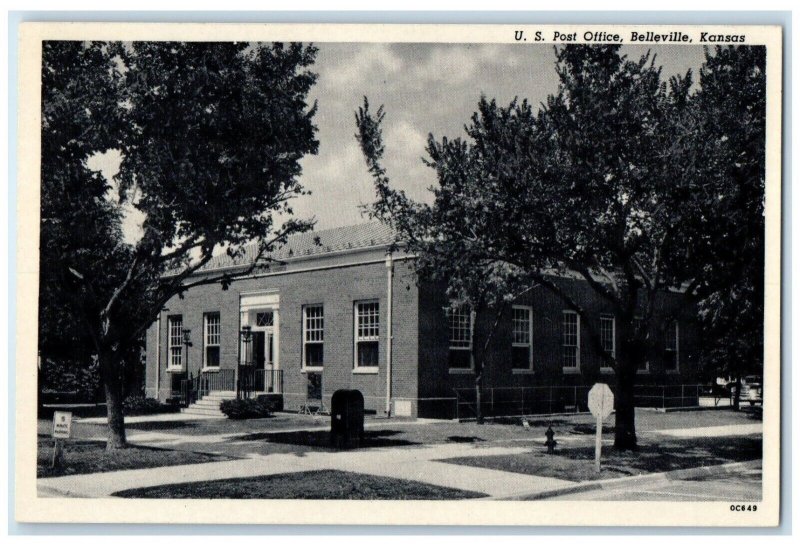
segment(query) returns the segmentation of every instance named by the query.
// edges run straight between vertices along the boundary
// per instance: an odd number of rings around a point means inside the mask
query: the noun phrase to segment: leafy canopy
[[[54,278],[48,289],[73,298],[72,310],[98,347],[108,350],[135,343],[167,300],[194,284],[229,280],[228,276],[193,277],[221,247],[234,256],[241,254],[246,244],[255,240],[260,257],[295,232],[310,229],[311,222],[292,219],[291,198],[304,192],[299,182],[300,158],[319,149],[313,119],[317,107],[307,105],[307,96],[317,77],[310,70],[317,48],[295,44],[136,42],[130,44],[47,42],[43,50],[43,229],[42,234],[43,262]],[[91,156],[115,149],[122,157],[119,175],[112,183],[86,166]],[[129,245],[122,238],[123,207],[132,207],[144,217],[141,238]],[[276,225],[277,214],[290,219]]]

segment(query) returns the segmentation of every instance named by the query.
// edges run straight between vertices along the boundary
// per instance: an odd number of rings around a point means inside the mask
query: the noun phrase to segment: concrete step
[[[232,399],[236,398],[236,393],[232,391],[213,391],[203,397],[205,399],[217,399],[221,400],[226,399]]]
[[[236,396],[228,397],[221,397],[210,395],[206,395],[200,400],[209,400],[217,402],[220,402],[226,400],[232,400],[236,398]]]
[[[204,415],[224,417],[225,416],[219,409],[211,408],[198,407],[193,405],[188,408],[182,408],[181,412],[188,415]]]
[[[183,408],[183,412],[207,413],[222,413],[218,408],[210,407],[195,406],[191,406],[187,408]]]
[[[236,399],[236,391],[212,391],[201,399],[192,404],[187,408],[182,408],[181,412],[190,415],[197,415],[221,417],[226,416],[218,409],[223,401]]]
[[[185,415],[195,417],[215,417],[220,419],[224,419],[228,416],[221,412],[213,413],[202,413],[191,411],[185,411],[180,415]]]
[[[220,401],[207,400],[203,399],[191,405],[197,407],[219,409],[220,405]]]

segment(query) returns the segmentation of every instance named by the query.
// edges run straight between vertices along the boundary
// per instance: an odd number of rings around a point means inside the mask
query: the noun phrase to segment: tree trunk
[[[734,411],[740,411],[741,394],[741,390],[742,386],[741,376],[737,376],[734,389],[733,407]]]
[[[107,405],[108,435],[106,449],[110,451],[127,447],[124,419],[123,396],[123,385],[119,368],[120,362],[113,353],[100,356],[100,365],[104,388],[106,405]]]
[[[471,361],[474,367],[476,396],[476,423],[481,425],[484,421],[482,408],[483,368],[485,352],[478,352],[479,342],[478,337],[480,336],[478,328],[476,327],[477,309],[483,309],[483,304],[478,304],[471,308],[470,314],[471,344],[470,355]]]
[[[482,379],[483,377],[482,370],[476,370],[475,386],[476,392],[476,423],[481,424],[484,422],[482,408],[482,391],[483,383]]]
[[[615,416],[615,436],[614,447],[619,450],[636,450],[638,446],[635,425],[635,399],[634,386],[636,374],[636,359],[628,359],[624,360],[618,359],[618,367],[616,371]]]

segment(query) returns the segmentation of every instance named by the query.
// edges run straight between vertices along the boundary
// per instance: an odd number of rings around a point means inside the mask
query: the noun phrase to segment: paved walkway
[[[575,483],[566,480],[439,462],[448,458],[521,454],[530,452],[530,440],[524,440],[525,446],[497,446],[470,444],[439,444],[410,447],[373,448],[368,450],[339,452],[311,451],[300,453],[258,454],[249,452],[243,459],[197,464],[121,471],[38,479],[40,496],[105,497],[122,490],[168,484],[330,469],[418,481],[440,486],[482,493],[491,497],[505,497],[557,490]],[[246,436],[251,433],[234,432],[199,435],[187,434],[184,430],[169,431],[129,431],[129,439],[139,445],[180,448],[211,452],[225,452],[227,446],[250,444],[253,440],[241,440],[236,436]],[[645,433],[689,438],[760,434],[763,428],[760,423],[650,431]],[[560,443],[576,444],[594,441],[593,434],[559,438]],[[313,426],[295,429],[309,431],[329,430],[327,426]],[[375,421],[366,423],[367,428],[386,426],[386,422]],[[605,435],[604,443],[613,442],[613,435]],[[278,432],[294,431],[289,429]]]
[[[168,422],[183,421],[220,419],[220,416],[208,415],[187,414],[180,412],[164,413],[149,415],[125,416],[124,420],[126,424],[130,424],[148,422]],[[77,418],[73,421],[77,423],[96,424],[107,424],[108,420],[106,416],[100,417],[91,417]]]
[[[669,436],[688,438],[694,438],[703,437],[703,438],[760,434],[764,431],[762,423],[755,423],[753,424],[743,424],[690,428],[672,429],[656,430],[651,433]]]
[[[700,477],[681,479],[668,478],[645,481],[622,488],[604,488],[571,493],[557,497],[553,500],[577,500],[632,501],[644,500],[653,501],[699,501],[756,502],[762,500],[762,471],[760,462],[745,463],[745,467],[735,472],[707,477]]]
[[[416,449],[395,448],[348,452],[309,452],[299,456],[295,454],[276,454],[229,461],[110,472],[93,474],[90,479],[83,475],[38,479],[39,495],[45,496],[106,497],[116,492],[128,489],[176,483],[247,477],[295,472],[330,469],[419,481],[436,485],[483,493],[489,496],[502,496],[558,489],[573,482],[551,478],[441,463],[434,460],[455,457],[517,454],[529,452],[529,448],[503,447],[478,448],[470,445],[437,445]]]

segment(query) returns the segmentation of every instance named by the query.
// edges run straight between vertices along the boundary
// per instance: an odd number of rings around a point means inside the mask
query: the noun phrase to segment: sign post
[[[72,413],[56,411],[53,417],[53,425],[52,436],[54,440],[54,448],[53,457],[51,463],[52,468],[60,467],[63,463],[63,445],[62,440],[70,438],[71,434]]]
[[[596,419],[595,458],[595,468],[596,472],[600,473],[600,460],[602,445],[602,434],[603,420],[610,415],[613,410],[614,404],[614,394],[606,383],[596,383],[590,390],[588,394],[588,406],[591,413]]]

